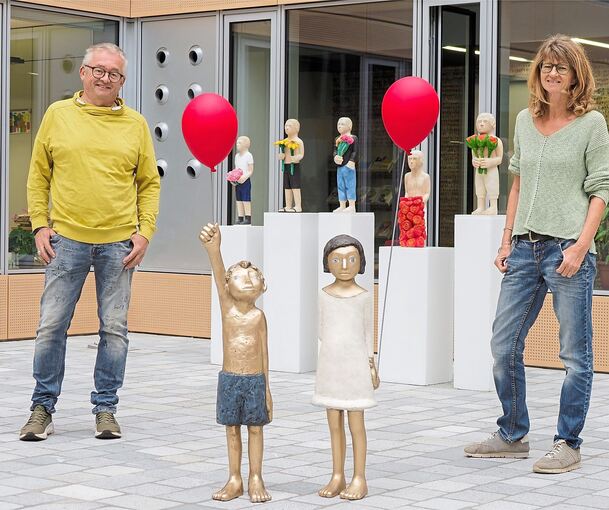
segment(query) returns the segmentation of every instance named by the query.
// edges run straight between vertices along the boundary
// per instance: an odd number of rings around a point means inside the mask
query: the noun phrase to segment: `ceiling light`
[[[609,44],[596,41],[587,39],[579,38],[573,37],[575,38],[571,38],[573,41],[582,44],[599,47],[607,49],[609,49]]]
[[[465,48],[454,46],[446,45],[448,46],[443,46],[442,49],[463,53],[466,53],[467,50]]]
[[[532,62],[531,60],[521,57],[515,56],[511,56],[510,54],[509,59],[509,60],[519,62]]]

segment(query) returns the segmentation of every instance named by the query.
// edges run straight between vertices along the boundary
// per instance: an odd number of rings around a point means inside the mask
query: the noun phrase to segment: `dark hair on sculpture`
[[[359,241],[353,237],[345,234],[341,234],[330,239],[325,245],[323,255],[323,268],[324,272],[328,273],[330,272],[327,261],[329,254],[333,251],[340,248],[351,246],[355,247],[358,250],[360,258],[360,267],[359,274],[363,274],[365,271],[366,261],[363,247]]]

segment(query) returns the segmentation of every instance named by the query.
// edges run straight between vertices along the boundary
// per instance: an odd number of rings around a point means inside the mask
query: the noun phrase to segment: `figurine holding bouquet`
[[[342,212],[356,212],[356,165],[358,153],[358,140],[356,136],[351,133],[353,124],[350,118],[346,117],[340,117],[337,123],[337,130],[340,134],[335,140],[333,158],[334,162],[337,166],[337,184],[339,203],[339,207],[333,211],[337,213]]]
[[[499,178],[498,167],[501,163],[503,156],[503,145],[501,139],[493,135],[496,126],[495,117],[489,113],[480,113],[476,121],[477,134],[471,136],[466,139],[466,144],[472,151],[472,164],[476,170],[475,179],[475,188],[477,200],[477,207],[471,214],[497,215],[497,204],[499,193]],[[487,198],[489,204],[487,208]]]

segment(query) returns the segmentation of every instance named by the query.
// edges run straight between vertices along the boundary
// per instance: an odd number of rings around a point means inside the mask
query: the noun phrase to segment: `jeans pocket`
[[[564,251],[574,244],[575,244],[576,241],[572,239],[565,239],[558,242],[558,246],[560,250],[562,255],[564,255]]]

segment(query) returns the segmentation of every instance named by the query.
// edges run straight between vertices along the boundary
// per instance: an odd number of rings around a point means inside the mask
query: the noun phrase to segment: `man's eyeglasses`
[[[570,68],[567,64],[563,64],[541,63],[539,67],[542,73],[548,74],[552,72],[553,68],[556,68],[557,73],[560,75],[565,75],[569,72]]]
[[[85,64],[84,67],[91,69],[93,77],[97,79],[101,79],[107,74],[110,82],[115,83],[119,82],[121,78],[124,78],[124,75],[116,71],[108,71],[101,67],[95,67]]]

